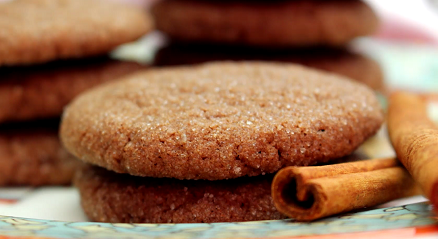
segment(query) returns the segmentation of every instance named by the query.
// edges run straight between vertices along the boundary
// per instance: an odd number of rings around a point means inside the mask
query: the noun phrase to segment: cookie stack
[[[257,62],[223,62],[203,64],[196,66],[159,68],[133,74],[118,81],[97,87],[78,96],[64,111],[60,132],[62,143],[70,153],[87,163],[76,176],[74,182],[80,193],[83,209],[91,220],[105,222],[158,223],[224,222],[279,219],[284,217],[275,209],[271,196],[271,175],[286,166],[322,163],[351,154],[360,144],[379,129],[383,121],[383,115],[374,92],[367,87],[343,77],[292,64]]]
[[[376,90],[381,90],[383,86],[383,78],[381,70],[378,64],[370,58],[347,50],[346,45],[355,38],[372,34],[378,26],[378,18],[369,6],[360,0],[286,0],[264,1],[229,0],[224,1],[206,0],[163,0],[154,5],[152,11],[157,28],[171,38],[171,44],[158,51],[154,64],[161,66],[188,64],[220,60],[257,60],[287,62],[296,63],[336,73],[364,83]]]
[[[112,60],[107,56],[108,52],[121,44],[135,40],[151,30],[151,22],[141,10],[105,1],[69,0],[16,0],[0,4],[0,179],[0,186],[11,185],[33,185],[66,184],[71,181],[73,174],[79,163],[61,147],[58,137],[59,118],[65,105],[79,93],[94,86],[143,68],[135,63]]]

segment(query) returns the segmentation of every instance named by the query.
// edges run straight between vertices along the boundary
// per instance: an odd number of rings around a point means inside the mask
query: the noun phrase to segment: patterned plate
[[[429,228],[429,232],[438,232],[438,222],[431,211],[431,206],[426,203],[420,203],[404,206],[373,210],[334,217],[310,223],[299,223],[288,220],[259,221],[255,222],[198,224],[121,224],[78,222],[66,222],[8,217],[0,217],[0,231],[2,235],[23,237],[72,238],[194,238],[279,238],[299,236],[309,236],[342,233],[349,233],[411,227],[434,226]]]

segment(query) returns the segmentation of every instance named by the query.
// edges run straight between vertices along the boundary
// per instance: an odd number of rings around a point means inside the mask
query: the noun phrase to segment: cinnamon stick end
[[[311,208],[314,206],[315,200],[312,194],[306,196],[306,200],[302,201],[297,197],[298,193],[297,177],[299,172],[295,171],[296,167],[288,167],[279,171],[274,178],[272,185],[272,196],[274,204],[278,211],[287,216],[296,219],[300,221],[309,221],[315,219],[311,212]]]

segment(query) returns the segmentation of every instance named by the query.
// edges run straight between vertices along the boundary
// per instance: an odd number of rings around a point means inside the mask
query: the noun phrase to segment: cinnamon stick
[[[431,202],[438,213],[438,126],[429,119],[427,112],[427,104],[423,97],[414,94],[399,92],[394,94],[390,98],[388,112],[388,129],[391,141],[399,159],[410,173],[416,182],[418,183],[424,194]]]
[[[274,178],[272,185],[272,197],[277,210],[286,215],[299,221],[309,221],[332,215],[357,209],[377,205],[399,198],[419,194],[418,189],[409,174],[399,163],[395,158],[390,158],[386,159],[377,159],[323,166],[299,167],[288,167],[279,171]]]

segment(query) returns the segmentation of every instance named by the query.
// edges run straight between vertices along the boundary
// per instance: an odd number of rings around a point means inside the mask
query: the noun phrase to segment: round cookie
[[[98,167],[87,166],[79,170],[75,177],[74,182],[80,193],[82,206],[86,214],[92,221],[118,223],[198,223],[231,222],[281,219],[285,217],[276,210],[271,197],[271,188],[272,176],[270,175],[248,178],[248,177],[230,180],[213,181],[164,179],[136,177],[124,174],[118,174]]]
[[[94,88],[76,98],[64,111],[60,132],[62,142],[68,151],[82,160],[118,172],[141,176],[217,180],[272,173],[287,165],[309,165],[324,162],[350,154],[366,139],[378,130],[383,121],[383,115],[377,99],[372,90],[365,86],[339,76],[291,64],[256,62],[219,62],[190,67],[180,67],[150,70],[135,74],[115,82]]]
[[[153,6],[152,11],[157,29],[162,31],[174,39],[182,41],[247,45],[267,47],[288,47],[322,45],[343,45],[356,37],[373,34],[378,27],[378,18],[369,6],[360,0],[305,0],[283,1],[216,1],[194,0],[163,0]]]
[[[0,186],[11,186],[24,185],[31,186],[54,185],[63,185],[70,184],[76,169],[81,165],[81,162],[64,150],[59,141],[57,127],[60,120],[47,120],[43,122],[20,124],[10,124],[2,125],[0,129]]]
[[[280,50],[270,49],[258,49],[254,48],[214,45],[184,44],[174,43],[160,49],[156,54],[154,60],[154,65],[161,66],[187,65],[213,61],[217,61],[230,60],[234,61],[255,60],[295,63],[323,70],[342,75],[363,83],[375,90],[384,91],[383,72],[377,62],[363,55],[340,48],[316,48],[284,49]]]
[[[0,61],[0,65],[11,65],[41,63],[57,59],[76,58],[104,54],[121,44],[135,40],[148,32],[152,27],[152,22],[148,15],[141,9],[133,7],[101,0],[15,0],[0,4]]]
[[[0,73],[1,77],[0,84],[0,122],[11,121],[31,120],[35,119],[57,117],[61,115],[64,106],[72,100],[76,95],[85,90],[102,83],[110,81],[127,74],[128,74],[145,67],[133,62],[124,62],[110,59],[106,57],[95,58],[72,60],[56,61],[40,65],[7,67],[0,67]]]

